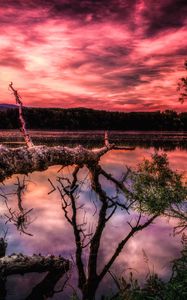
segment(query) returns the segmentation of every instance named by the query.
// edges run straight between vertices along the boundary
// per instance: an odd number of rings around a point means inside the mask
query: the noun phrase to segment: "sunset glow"
[[[5,0],[0,0],[0,61],[1,103],[14,103],[14,99],[8,89],[8,83],[12,80],[20,92],[25,105],[40,107],[85,107],[97,109],[128,111],[149,111],[171,109],[179,111],[187,111],[187,102],[182,105],[178,102],[178,95],[176,89],[178,79],[185,74],[184,62],[187,57],[187,2],[182,0],[134,0],[82,1],[70,0],[26,0]]]

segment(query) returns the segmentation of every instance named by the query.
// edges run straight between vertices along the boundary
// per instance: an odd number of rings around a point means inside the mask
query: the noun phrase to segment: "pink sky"
[[[187,102],[182,105],[178,102],[178,95],[176,89],[178,78],[185,76],[184,62],[187,57],[187,2],[182,0],[116,0],[98,1],[84,0],[80,1],[70,0],[48,0],[44,1],[24,0],[0,0],[0,69],[1,103],[14,103],[14,99],[7,87],[11,80],[22,95],[24,104],[29,106],[58,107],[66,108],[71,107],[85,107],[98,109],[128,111],[147,111],[173,109],[180,111],[187,111]]]

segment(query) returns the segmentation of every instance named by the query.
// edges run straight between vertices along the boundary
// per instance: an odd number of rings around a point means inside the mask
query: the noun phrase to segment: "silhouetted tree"
[[[95,299],[95,295],[98,287],[125,246],[134,235],[148,226],[159,216],[163,215],[177,205],[181,204],[186,199],[187,193],[187,187],[182,182],[182,175],[176,173],[170,169],[168,160],[165,154],[162,155],[154,154],[151,161],[145,159],[134,172],[129,169],[124,173],[121,180],[116,179],[112,174],[106,172],[98,162],[91,162],[87,164],[75,166],[71,178],[62,176],[57,177],[58,184],[57,188],[60,194],[65,218],[72,227],[74,235],[76,247],[76,264],[78,272],[78,286],[82,293],[82,300],[91,300]],[[118,209],[122,209],[129,217],[128,225],[130,229],[119,242],[106,263],[102,267],[99,261],[99,251],[104,231],[108,223]],[[83,166],[87,167],[89,173],[91,186],[99,203],[96,204],[96,209],[94,216],[97,220],[95,227],[91,226],[89,222],[83,214],[84,209],[84,205],[80,196],[80,187],[82,184],[81,170]],[[109,194],[103,184],[103,179],[107,180],[113,187],[113,195]],[[88,259],[88,263],[85,262],[84,255],[84,251],[89,252]],[[136,211],[136,217],[133,217],[133,211]],[[53,190],[55,190],[54,184],[52,184]]]

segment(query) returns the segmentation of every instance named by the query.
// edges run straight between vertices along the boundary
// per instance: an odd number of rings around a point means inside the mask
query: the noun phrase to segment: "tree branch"
[[[114,253],[99,275],[99,281],[101,281],[106,274],[110,269],[112,265],[118,256],[121,252],[123,248],[130,238],[137,232],[145,228],[149,225],[155,220],[158,215],[154,215],[144,223],[144,224],[133,227],[131,229],[127,236],[119,243]],[[139,224],[139,221],[136,223]]]
[[[100,166],[96,165],[97,166],[90,167],[89,169],[91,173],[91,181],[93,190],[94,190],[99,197],[100,200],[102,204],[99,214],[99,217],[96,229],[90,243],[90,251],[88,265],[88,281],[97,280],[97,262],[98,252],[100,245],[101,237],[106,224],[107,220],[106,216],[108,207],[108,198],[104,190],[103,190],[99,181],[100,170]]]
[[[63,181],[64,180],[68,178],[62,178],[62,181],[60,177],[58,180],[64,192],[64,196],[60,190],[61,197],[64,202],[64,203],[62,207],[63,210],[66,218],[73,228],[76,246],[76,264],[78,269],[79,281],[78,286],[82,289],[86,281],[86,275],[84,270],[84,266],[82,258],[83,244],[82,246],[81,232],[83,231],[82,226],[78,225],[77,222],[77,209],[78,209],[76,205],[74,191],[75,193],[77,186],[78,188],[78,183],[77,185],[78,180],[77,176],[79,171],[81,167],[80,166],[76,166],[72,174],[73,178],[72,183],[71,181],[70,183],[68,179],[68,186],[64,186]],[[66,209],[68,205],[66,200],[65,199],[65,195],[69,198],[72,211],[72,217],[70,218]]]
[[[26,126],[25,119],[24,121],[22,109],[23,107],[23,103],[22,103],[20,95],[19,96],[18,91],[13,88],[13,84],[12,81],[9,85],[9,88],[13,91],[14,97],[15,95],[16,104],[18,104],[19,108],[19,118],[21,126],[21,131],[23,134],[27,147],[29,148],[34,146],[34,144],[33,144],[29,134],[27,131]]]

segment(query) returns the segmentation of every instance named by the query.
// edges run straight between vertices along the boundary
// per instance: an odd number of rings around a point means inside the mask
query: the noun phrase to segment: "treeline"
[[[176,113],[175,111],[167,110],[163,112],[158,111],[152,112],[131,112],[127,113],[123,112],[114,112],[95,110],[83,108],[68,109],[46,108],[24,108],[24,116],[26,120],[28,129],[51,129],[74,130],[140,130],[187,130],[187,113]],[[0,110],[0,129],[15,129],[19,128],[18,111],[17,107],[4,110]]]

